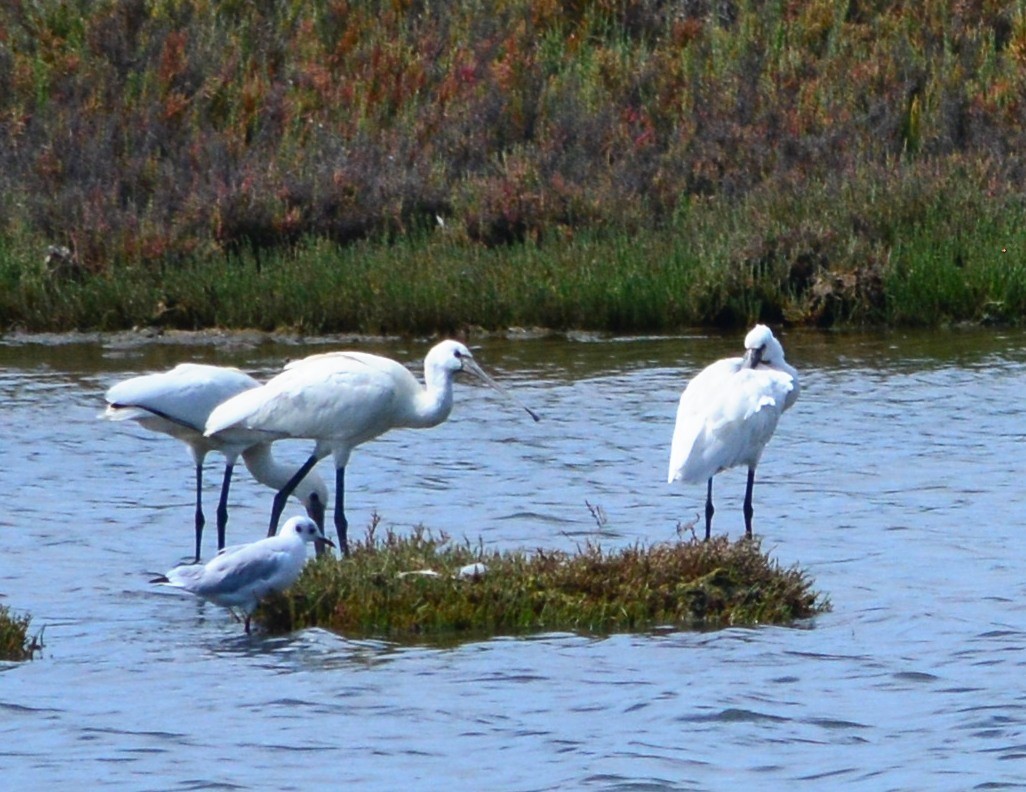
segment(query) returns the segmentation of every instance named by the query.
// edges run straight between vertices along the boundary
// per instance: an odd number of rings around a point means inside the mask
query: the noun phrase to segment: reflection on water
[[[66,786],[86,778],[131,789],[369,787],[545,789],[714,789],[811,781],[816,786],[887,789],[1021,786],[1026,779],[1026,694],[1021,687],[1026,630],[1021,559],[1026,556],[1022,477],[1026,334],[997,330],[871,334],[783,333],[788,359],[802,371],[802,395],[767,448],[756,485],[755,529],[782,564],[803,564],[833,601],[834,611],[802,627],[598,637],[557,634],[479,641],[443,648],[349,640],[322,630],[248,639],[223,610],[147,586],[147,576],[191,554],[191,466],[184,446],[131,425],[99,422],[105,387],[127,376],[189,360],[236,365],[266,377],[288,359],[329,348],[328,342],[279,343],[254,335],[219,344],[168,338],[140,345],[129,336],[67,344],[56,339],[10,339],[0,345],[0,488],[8,498],[1,516],[0,596],[46,630],[44,657],[0,673],[0,765],[13,789]],[[419,523],[496,547],[572,547],[587,539],[608,545],[665,540],[702,509],[704,490],[663,483],[677,399],[688,377],[712,359],[737,352],[741,334],[668,338],[484,340],[476,353],[482,365],[544,416],[540,425],[484,387],[462,382],[450,421],[432,430],[394,432],[355,451],[347,476],[347,508],[354,531],[376,514],[399,531]],[[233,486],[229,542],[260,537],[271,494],[241,473]],[[744,472],[731,470],[719,480],[716,529],[740,535]],[[417,365],[430,342],[395,341],[364,346]],[[282,443],[281,457],[300,463],[310,446]],[[207,503],[215,503],[218,476],[208,474]],[[601,507],[606,520],[599,526],[586,504]]]

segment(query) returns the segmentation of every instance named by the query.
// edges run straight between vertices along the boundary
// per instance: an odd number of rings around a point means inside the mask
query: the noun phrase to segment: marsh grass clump
[[[31,659],[34,653],[41,648],[40,636],[29,637],[28,632],[30,621],[29,616],[15,616],[11,614],[9,608],[0,605],[0,660],[11,661],[19,661]]]
[[[372,530],[351,548],[351,557],[342,561],[326,557],[310,564],[290,591],[266,600],[254,616],[269,632],[283,632],[316,625],[351,636],[405,640],[444,640],[460,637],[552,631],[607,633],[670,627],[697,629],[764,624],[788,624],[829,609],[828,601],[812,589],[812,581],[797,567],[783,568],[762,551],[758,540],[730,541],[724,536],[707,542],[692,540],[606,550],[591,542],[572,553],[539,549],[532,551],[491,551],[419,528],[407,537],[390,531],[378,540]],[[483,563],[483,574],[467,569]]]

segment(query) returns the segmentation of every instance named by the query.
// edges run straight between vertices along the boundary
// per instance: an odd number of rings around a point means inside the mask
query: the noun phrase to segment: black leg
[[[320,533],[324,534],[325,504],[321,503],[316,493],[311,494],[309,503],[307,508],[308,514],[314,521],[317,526]],[[325,542],[318,537],[315,541],[316,556],[319,558],[325,554],[327,546]]]
[[[231,463],[226,463],[219,502],[217,510],[217,529],[218,543],[217,547],[218,551],[222,550],[225,546],[226,534],[226,526],[228,518],[228,510],[227,506],[229,490],[233,472],[234,465]]]
[[[318,459],[312,454],[280,491],[276,493],[273,502],[268,532],[268,536],[275,536],[279,520],[289,497],[298,485],[316,464]]]
[[[712,493],[713,479],[711,476],[708,481],[707,490],[707,499],[705,511],[705,538],[707,542],[710,539],[712,518],[715,510],[714,509],[712,499]]]
[[[336,471],[336,482],[335,503],[334,520],[339,542],[339,552],[343,557],[348,555],[347,531],[348,525],[344,512],[344,477],[345,467],[339,467]]]
[[[202,508],[202,462],[196,466],[195,474],[196,488],[195,527],[195,562],[199,563],[201,556],[201,544],[202,534],[205,523],[205,519]]]
[[[311,493],[310,500],[308,507],[308,514],[314,521],[321,533],[324,533],[325,516],[326,504],[322,503],[316,493]]]
[[[755,467],[749,467],[748,472],[746,491],[743,508],[746,530],[746,536],[751,539],[752,533],[752,522],[753,512],[752,500],[755,471]]]

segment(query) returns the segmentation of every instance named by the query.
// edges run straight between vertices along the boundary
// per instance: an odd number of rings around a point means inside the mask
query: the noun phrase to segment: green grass
[[[1026,312],[1026,230],[1011,218],[1004,218],[995,226],[992,219],[978,213],[972,216],[973,227],[939,237],[930,229],[918,230],[895,246],[885,281],[888,323],[899,325],[933,325],[958,322],[995,323],[1021,323]]]
[[[797,567],[783,568],[762,551],[758,540],[678,541],[609,551],[590,543],[571,553],[544,550],[496,552],[419,529],[407,537],[390,532],[378,539],[372,530],[351,548],[351,556],[343,561],[328,557],[310,562],[299,580],[287,593],[266,600],[254,616],[267,632],[277,633],[317,625],[348,636],[401,640],[449,641],[467,637],[525,634],[542,631],[569,631],[585,633],[642,632],[660,628],[703,629],[745,625],[790,624],[830,609],[826,598],[812,590],[812,581]],[[460,569],[479,562],[487,568],[481,575],[460,576]]]
[[[0,660],[11,661],[19,661],[31,659],[34,653],[42,648],[41,635],[29,638],[28,633],[30,620],[28,616],[16,616],[11,614],[10,609],[4,606],[0,606]]]
[[[122,329],[134,326],[291,328],[306,331],[439,333],[465,325],[525,325],[632,332],[765,321],[815,325],[1022,321],[1026,311],[1021,232],[1026,67],[1026,12],[1010,3],[839,3],[834,0],[668,4],[659,0],[597,0],[587,3],[516,0],[430,4],[376,0],[273,2],[57,0],[0,4],[0,330]],[[69,269],[43,267],[48,245],[67,246],[75,262]]]
[[[1024,207],[1020,196],[991,197],[986,194],[987,176],[957,158],[940,167],[902,166],[886,173],[870,167],[814,184],[791,184],[788,189],[754,190],[741,201],[712,198],[681,203],[669,228],[554,233],[542,240],[488,247],[447,228],[428,228],[393,239],[380,237],[343,245],[316,236],[299,240],[288,250],[195,256],[186,260],[120,263],[98,273],[54,268],[23,238],[0,238],[0,327],[32,331],[119,330],[140,326],[280,330],[304,333],[449,334],[471,326],[495,331],[514,326],[623,332],[671,332],[694,326],[738,327],[761,321],[776,324],[839,326],[858,324],[933,325],[962,322],[1021,322],[1026,315],[1026,229],[1020,221]]]

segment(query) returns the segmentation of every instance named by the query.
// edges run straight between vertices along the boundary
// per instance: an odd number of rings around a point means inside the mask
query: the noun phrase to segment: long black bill
[[[475,361],[464,356],[462,359],[463,366],[463,370],[473,374],[508,399],[526,411],[532,418],[536,422],[540,421],[540,416],[528,407],[518,398],[513,393],[502,386],[483,371]]]

